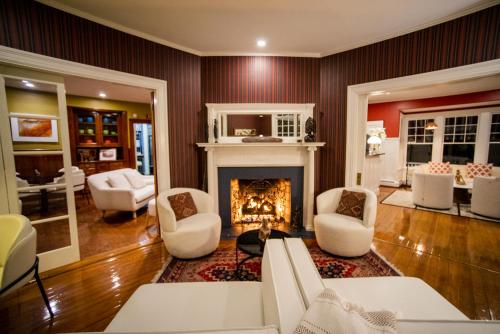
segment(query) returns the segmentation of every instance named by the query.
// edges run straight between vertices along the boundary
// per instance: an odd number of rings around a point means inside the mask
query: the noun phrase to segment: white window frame
[[[492,115],[500,112],[500,107],[488,107],[484,108],[477,108],[462,110],[445,111],[413,114],[409,112],[405,114],[401,114],[401,127],[400,136],[402,160],[405,164],[407,158],[408,134],[408,122],[411,120],[434,119],[438,127],[434,131],[432,147],[432,157],[430,161],[441,162],[443,158],[444,144],[444,135],[445,119],[448,117],[457,117],[478,116],[475,145],[474,163],[487,163],[488,159]]]

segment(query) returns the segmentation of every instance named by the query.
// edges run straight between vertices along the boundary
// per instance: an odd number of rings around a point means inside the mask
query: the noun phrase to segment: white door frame
[[[93,79],[146,88],[155,91],[156,105],[154,109],[154,119],[155,133],[160,134],[155,140],[156,146],[156,167],[155,176],[157,180],[158,188],[158,193],[170,188],[170,174],[169,151],[168,128],[167,87],[166,81],[88,65],[46,56],[3,46],[0,46],[0,61],[9,65],[19,66],[41,71],[46,71],[64,75],[70,75]]]
[[[345,186],[353,186],[357,185],[357,178],[358,174],[363,172],[365,157],[365,147],[367,120],[368,100],[368,93],[376,91],[386,91],[408,89],[431,85],[442,84],[449,82],[477,78],[491,75],[500,74],[500,59],[442,70],[391,79],[372,82],[349,86],[347,88],[347,114],[346,139]],[[361,174],[361,185],[364,185],[364,178]]]

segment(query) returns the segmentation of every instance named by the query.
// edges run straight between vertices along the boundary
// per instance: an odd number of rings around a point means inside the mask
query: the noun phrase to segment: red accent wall
[[[347,87],[351,85],[444,69],[500,58],[500,4],[478,12],[419,31],[366,46],[329,56],[321,59],[320,80],[321,116],[318,123],[321,127],[321,140],[326,141],[328,145],[321,150],[321,189],[327,189],[343,185],[345,176],[345,161],[346,143],[346,129]]]
[[[463,104],[483,102],[494,101],[500,101],[500,90],[492,90],[490,91],[480,92],[431,98],[379,103],[369,104],[368,109],[368,121],[383,120],[386,131],[388,137],[399,137],[400,117],[400,111],[404,109],[422,108]]]

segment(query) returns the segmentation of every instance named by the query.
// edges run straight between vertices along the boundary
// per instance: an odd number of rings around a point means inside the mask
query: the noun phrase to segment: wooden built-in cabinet
[[[116,169],[129,167],[128,151],[127,128],[126,112],[122,111],[108,110],[99,110],[76,107],[68,107],[69,122],[69,126],[71,141],[72,161],[73,165],[78,166],[88,175]],[[109,149],[116,149],[116,160],[100,160],[100,152]]]

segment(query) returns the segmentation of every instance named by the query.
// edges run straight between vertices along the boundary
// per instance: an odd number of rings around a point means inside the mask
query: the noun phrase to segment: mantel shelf
[[[314,142],[292,143],[288,143],[266,142],[257,142],[253,143],[196,143],[197,147],[209,148],[213,148],[236,147],[302,147],[306,148],[311,147],[323,147],[325,144],[325,142]]]

